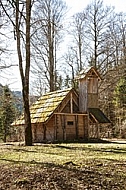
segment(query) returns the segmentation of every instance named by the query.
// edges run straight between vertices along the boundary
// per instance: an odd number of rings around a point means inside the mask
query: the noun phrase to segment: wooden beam
[[[71,115],[75,116],[73,115],[79,115],[77,116],[81,115],[79,116],[83,115],[81,116],[87,116],[89,114],[85,113],[86,114],[82,113],[83,114],[79,113],[71,113],[73,114],[69,113],[54,113],[55,116],[55,114],[58,115],[69,115],[67,116]]]
[[[73,113],[73,97],[71,92],[70,97],[70,112]]]
[[[75,115],[75,128],[76,134],[76,138],[77,140],[79,135],[78,132],[78,115]]]
[[[57,115],[55,115],[54,124],[54,140],[57,140],[57,126],[58,128],[57,123]]]
[[[96,118],[95,118],[93,114],[90,113],[90,114],[95,121],[97,124],[98,122]]]

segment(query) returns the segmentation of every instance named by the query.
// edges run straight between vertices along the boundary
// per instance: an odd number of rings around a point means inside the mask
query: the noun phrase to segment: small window
[[[74,122],[72,121],[67,121],[67,125],[74,125]]]

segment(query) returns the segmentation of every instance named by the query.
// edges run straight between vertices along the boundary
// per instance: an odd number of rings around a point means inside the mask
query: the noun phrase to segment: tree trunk
[[[31,7],[31,0],[27,0],[26,3],[26,62],[25,69],[25,73],[24,75],[23,69],[23,65],[21,49],[21,42],[20,29],[19,12],[19,0],[17,0],[16,3],[16,25],[17,43],[17,48],[19,63],[19,67],[22,84],[23,104],[24,102],[24,111],[25,129],[25,145],[27,146],[31,146],[32,144],[32,136],[31,121],[30,117],[29,102],[29,81],[30,63],[30,25]]]
[[[25,145],[29,146],[32,145],[32,137],[31,120],[30,116],[29,101],[29,81],[30,65],[30,25],[31,9],[31,0],[27,0],[26,3],[26,60],[25,77],[25,84],[23,86],[23,92],[24,108],[25,125]]]
[[[29,97],[28,93],[26,89],[23,89],[23,96],[24,108],[24,112],[25,126],[25,145],[27,146],[31,146],[32,144],[32,134],[31,125],[31,121],[29,107],[29,98],[27,97]]]
[[[97,30],[96,17],[96,13],[95,11],[94,20],[94,65],[92,66],[97,67]]]
[[[54,29],[53,22],[52,24],[50,20],[49,19],[48,30],[48,35],[49,49],[49,65],[50,79],[50,91],[54,91]]]
[[[79,71],[83,70],[82,69],[82,48],[81,37],[79,33]]]

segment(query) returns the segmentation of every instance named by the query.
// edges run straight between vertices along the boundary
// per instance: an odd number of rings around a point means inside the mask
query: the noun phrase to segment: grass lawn
[[[73,190],[92,189],[111,190],[126,189],[126,144],[116,143],[64,143],[60,144],[40,144],[29,147],[21,146],[14,144],[0,144],[0,190],[8,190],[23,189],[34,190],[38,189],[49,190]]]

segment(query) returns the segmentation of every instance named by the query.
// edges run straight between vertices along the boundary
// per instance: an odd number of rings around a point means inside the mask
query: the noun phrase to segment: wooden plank
[[[93,94],[89,93],[88,96],[88,108],[98,108],[98,94]]]
[[[88,139],[88,118],[83,116],[84,128],[84,138],[87,139]]]
[[[73,103],[72,92],[70,95],[70,113],[73,113]]]
[[[54,120],[54,140],[57,140],[57,134],[58,130],[57,132],[58,125],[57,120],[57,115],[54,115],[55,119]]]
[[[61,115],[61,123],[63,135],[63,140],[66,140],[66,130],[65,119],[65,115]]]
[[[57,112],[53,114],[56,115],[54,114],[59,115],[69,115],[67,116],[71,115],[72,116],[77,115],[80,116],[78,115],[83,116],[87,116],[89,114],[85,113],[71,113],[73,114],[69,113],[61,113]]]
[[[76,135],[76,139],[78,139],[78,115],[75,115],[75,123]]]
[[[87,80],[83,80],[85,79],[79,81],[79,111],[83,113],[87,111]]]

